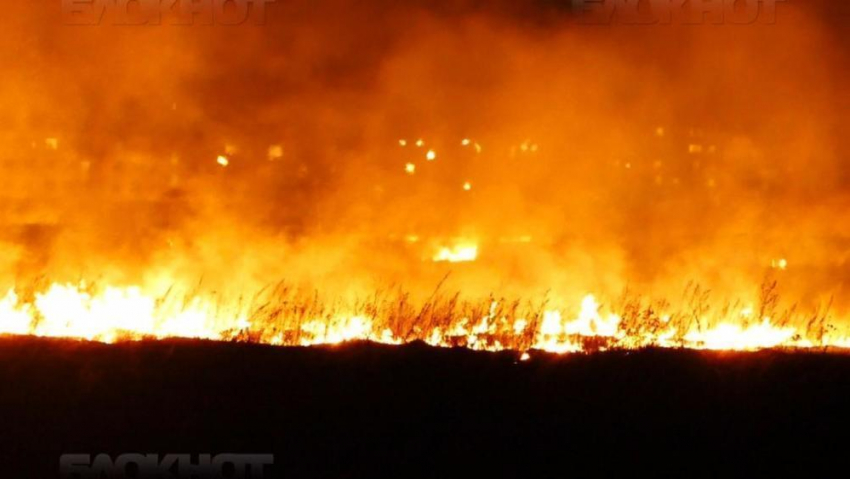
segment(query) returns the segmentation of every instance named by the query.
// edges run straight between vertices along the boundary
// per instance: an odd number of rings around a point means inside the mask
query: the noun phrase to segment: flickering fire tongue
[[[15,291],[10,291],[0,303],[0,333],[90,340],[106,342],[171,338],[198,338],[216,340],[243,340],[287,346],[331,345],[349,341],[371,341],[386,344],[398,344],[418,340],[440,347],[459,346],[488,351],[514,350],[525,351],[530,349],[560,353],[612,348],[681,347],[699,349],[746,350],[781,347],[805,348],[850,346],[850,337],[831,334],[813,336],[813,332],[775,323],[768,317],[754,318],[751,309],[731,311],[712,326],[703,328],[686,317],[657,316],[651,309],[633,311],[625,318],[613,313],[605,313],[592,295],[587,295],[575,311],[543,310],[535,313],[514,307],[505,308],[495,301],[482,311],[472,307],[459,307],[434,301],[402,316],[391,298],[359,305],[349,311],[328,309],[310,303],[312,298],[278,297],[279,304],[222,304],[214,299],[200,296],[175,301],[165,295],[145,292],[137,287],[109,287],[93,292],[84,286],[53,284],[29,302],[21,301]],[[397,325],[407,322],[412,328],[403,332]]]

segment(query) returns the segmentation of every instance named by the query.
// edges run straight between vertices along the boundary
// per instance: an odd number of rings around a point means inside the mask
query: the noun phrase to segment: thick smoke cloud
[[[55,4],[28,2],[7,6],[9,27],[0,36],[6,66],[0,85],[6,231],[2,253],[7,281],[27,282],[41,275],[62,280],[88,277],[110,281],[200,280],[221,289],[246,290],[283,279],[326,291],[353,294],[392,284],[427,294],[450,270],[448,285],[470,294],[554,295],[569,302],[590,291],[614,297],[627,286],[655,296],[675,295],[691,280],[731,297],[756,294],[765,275],[777,276],[793,298],[809,307],[846,294],[848,247],[846,148],[847,60],[846,10],[830,2],[791,2],[781,7],[776,25],[728,26],[581,26],[561,4],[522,2],[370,2],[294,0],[271,4],[265,26],[66,27]],[[478,262],[451,266],[430,262],[435,250],[457,237],[480,244]],[[229,159],[226,169],[215,162],[220,155]],[[416,165],[414,176],[405,173],[407,162]]]

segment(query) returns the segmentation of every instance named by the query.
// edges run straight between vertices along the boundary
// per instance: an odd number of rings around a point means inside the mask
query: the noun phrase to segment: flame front
[[[530,350],[558,353],[572,353],[611,349],[630,349],[650,347],[749,351],[772,348],[850,347],[850,336],[814,333],[788,325],[780,325],[767,318],[753,318],[750,307],[738,312],[739,322],[715,318],[713,326],[699,326],[712,323],[712,318],[706,317],[696,321],[686,317],[652,316],[648,309],[625,318],[612,312],[605,313],[594,295],[587,295],[575,311],[544,310],[535,317],[526,317],[517,308],[504,309],[494,300],[480,317],[464,313],[477,309],[460,307],[440,318],[428,317],[421,311],[402,319],[393,314],[391,300],[361,305],[347,313],[343,310],[295,304],[292,298],[284,298],[278,306],[226,305],[217,299],[198,297],[173,300],[166,295],[149,295],[138,286],[108,287],[96,292],[86,285],[53,284],[29,301],[23,301],[13,289],[0,302],[0,334],[74,339],[110,343],[150,339],[185,338],[225,341],[245,341],[280,346],[334,345],[352,341],[367,341],[395,345],[421,340],[435,347],[463,347],[485,351],[515,350],[526,360]],[[400,318],[415,326],[404,331]],[[435,303],[419,311],[440,309]],[[313,309],[312,316],[304,315],[306,309]]]

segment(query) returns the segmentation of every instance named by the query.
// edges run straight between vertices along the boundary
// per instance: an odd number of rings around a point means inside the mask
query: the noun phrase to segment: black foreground
[[[186,341],[109,345],[6,337],[0,341],[0,477],[60,478],[59,457],[64,453],[272,453],[275,464],[264,477],[296,478],[391,477],[565,477],[656,476],[697,477],[759,476],[768,471],[803,477],[846,475],[850,427],[850,355],[823,353],[762,352],[749,354],[654,350],[563,356],[536,354],[529,362],[519,362],[517,355],[434,349],[418,344],[402,347],[355,344],[332,348],[285,348]]]

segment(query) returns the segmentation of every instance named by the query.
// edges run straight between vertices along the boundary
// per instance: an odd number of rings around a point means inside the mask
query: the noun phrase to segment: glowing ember
[[[282,145],[273,145],[269,147],[267,156],[270,161],[274,161],[283,158],[284,154],[284,149]]]
[[[230,165],[230,160],[225,156],[221,155],[219,156],[218,156],[216,161],[218,165],[222,167],[226,167]]]
[[[780,259],[773,260],[771,264],[772,268],[782,270],[786,270],[788,267],[788,262],[786,259],[782,258]]]

